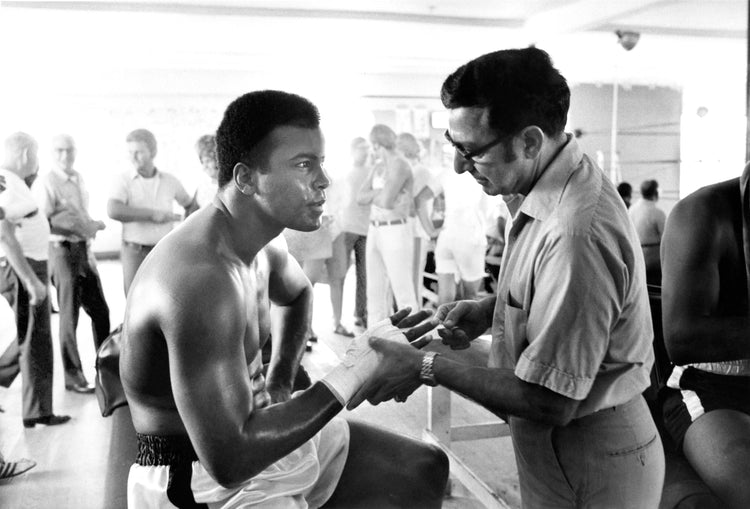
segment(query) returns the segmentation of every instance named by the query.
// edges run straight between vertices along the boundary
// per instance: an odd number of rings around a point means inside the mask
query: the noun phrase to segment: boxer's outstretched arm
[[[326,386],[316,384],[300,396],[283,403],[259,408],[254,406],[253,393],[248,375],[245,335],[248,327],[255,326],[247,323],[247,298],[255,298],[238,274],[214,270],[201,274],[192,269],[190,277],[181,277],[179,283],[154,304],[158,309],[157,325],[166,339],[169,358],[171,387],[179,413],[201,462],[215,480],[225,486],[236,486],[256,475],[273,462],[293,451],[319,431],[342,407]]]

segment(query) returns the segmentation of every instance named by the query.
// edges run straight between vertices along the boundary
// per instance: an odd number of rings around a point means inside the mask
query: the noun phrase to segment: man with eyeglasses
[[[439,333],[448,349],[434,341],[424,351],[375,339],[369,342],[384,358],[377,373],[350,402],[352,408],[366,398],[374,404],[392,397],[402,400],[421,383],[445,386],[479,403],[510,423],[524,507],[658,507],[664,476],[664,455],[657,429],[641,393],[650,385],[650,371],[653,363],[652,330],[643,256],[638,238],[615,186],[564,130],[571,91],[545,51],[532,47],[492,52],[463,65],[444,81],[441,100],[450,113],[447,139],[455,147],[454,167],[457,174],[469,173],[488,195],[504,195],[511,214],[497,294],[480,301],[460,301],[441,306],[434,318],[445,327]],[[450,349],[465,349],[490,327],[492,334],[490,353],[483,366],[462,363]]]

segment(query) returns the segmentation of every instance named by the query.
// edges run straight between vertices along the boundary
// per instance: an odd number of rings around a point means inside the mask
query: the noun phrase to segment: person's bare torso
[[[720,280],[719,287],[719,294],[715,312],[716,316],[746,316],[748,307],[748,302],[745,260],[743,249],[742,216],[739,187],[737,180],[732,180],[716,185],[716,190],[711,207],[720,248],[718,272]]]
[[[211,291],[186,294],[174,280],[172,273],[178,267],[190,277],[195,273],[228,274],[237,284],[225,289],[246,311],[243,336],[236,339],[243,342],[247,375],[252,387],[254,408],[265,406],[270,402],[262,372],[261,348],[270,335],[268,284],[270,267],[265,251],[261,250],[249,265],[230,255],[222,239],[222,215],[214,206],[200,212],[159,244],[141,267],[130,293],[124,321],[121,363],[121,375],[128,399],[136,431],[145,434],[168,435],[188,435],[185,426],[178,412],[170,378],[170,365],[165,331],[170,328],[170,321],[178,319],[178,313],[169,314],[163,311],[167,307],[180,309],[180,302],[212,299]],[[173,338],[173,353],[181,348],[179,338]],[[209,335],[198,340],[208,342],[213,339]],[[190,352],[192,356],[201,352]]]

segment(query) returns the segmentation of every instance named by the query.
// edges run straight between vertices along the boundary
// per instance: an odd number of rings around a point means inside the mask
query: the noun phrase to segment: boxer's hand
[[[321,379],[343,406],[347,404],[351,398],[374,373],[378,365],[378,356],[372,348],[369,341],[370,337],[380,338],[384,341],[400,343],[408,347],[408,342],[404,334],[392,324],[391,320],[386,319],[369,328],[361,335],[351,340],[347,347],[345,355],[340,364]],[[404,320],[398,319],[399,324]]]

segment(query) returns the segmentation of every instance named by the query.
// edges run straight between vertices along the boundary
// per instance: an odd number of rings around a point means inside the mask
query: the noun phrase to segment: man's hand
[[[481,301],[464,300],[445,304],[438,308],[435,319],[444,325],[444,329],[438,329],[438,334],[442,339],[443,344],[450,346],[454,350],[466,349],[470,346],[470,342],[485,332],[491,324],[491,320],[488,316],[487,310]]]
[[[152,213],[152,222],[159,223],[173,222],[181,220],[181,215],[175,213],[171,211],[163,210],[154,210]]]
[[[33,307],[43,302],[47,295],[47,286],[42,283],[37,277],[33,277],[33,278],[25,283],[24,286],[29,295],[29,302]]]
[[[377,355],[379,360],[377,368],[373,375],[366,380],[361,388],[355,394],[347,406],[348,410],[355,408],[366,399],[373,405],[394,398],[402,402],[421,385],[418,376],[420,370],[423,354],[418,350],[429,343],[432,338],[424,335],[439,324],[436,319],[426,320],[433,313],[429,310],[422,310],[409,316],[410,309],[406,308],[399,311],[390,317],[391,323],[402,330],[410,345],[408,345],[380,337],[374,334],[369,336],[369,345]]]
[[[373,337],[370,341],[370,346],[378,355],[380,361],[377,370],[373,374],[354,395],[347,406],[350,411],[360,405],[365,399],[373,405],[395,398],[399,402],[405,401],[415,390],[421,386],[419,375],[424,354],[414,345],[405,345]]]
[[[430,315],[430,311],[422,311],[408,317],[410,309],[406,308],[396,313],[388,320],[384,320],[370,327],[361,335],[351,340],[348,345],[342,362],[332,370],[321,380],[344,406],[348,403],[352,396],[369,380],[380,364],[378,355],[370,345],[369,338],[378,338],[378,340],[398,344],[410,349],[409,342],[415,338],[419,338],[424,332],[434,327],[433,323],[419,324]]]
[[[435,328],[439,323],[436,318],[428,321],[425,320],[432,315],[432,311],[424,309],[410,315],[411,308],[407,307],[399,310],[390,317],[391,323],[395,326],[399,328],[406,338],[408,342],[420,348],[428,343],[432,339],[429,337],[424,337],[425,334]]]
[[[279,385],[274,384],[266,385],[266,389],[269,395],[270,395],[271,403],[279,403],[287,401],[291,399],[292,391],[290,387],[283,387]]]

